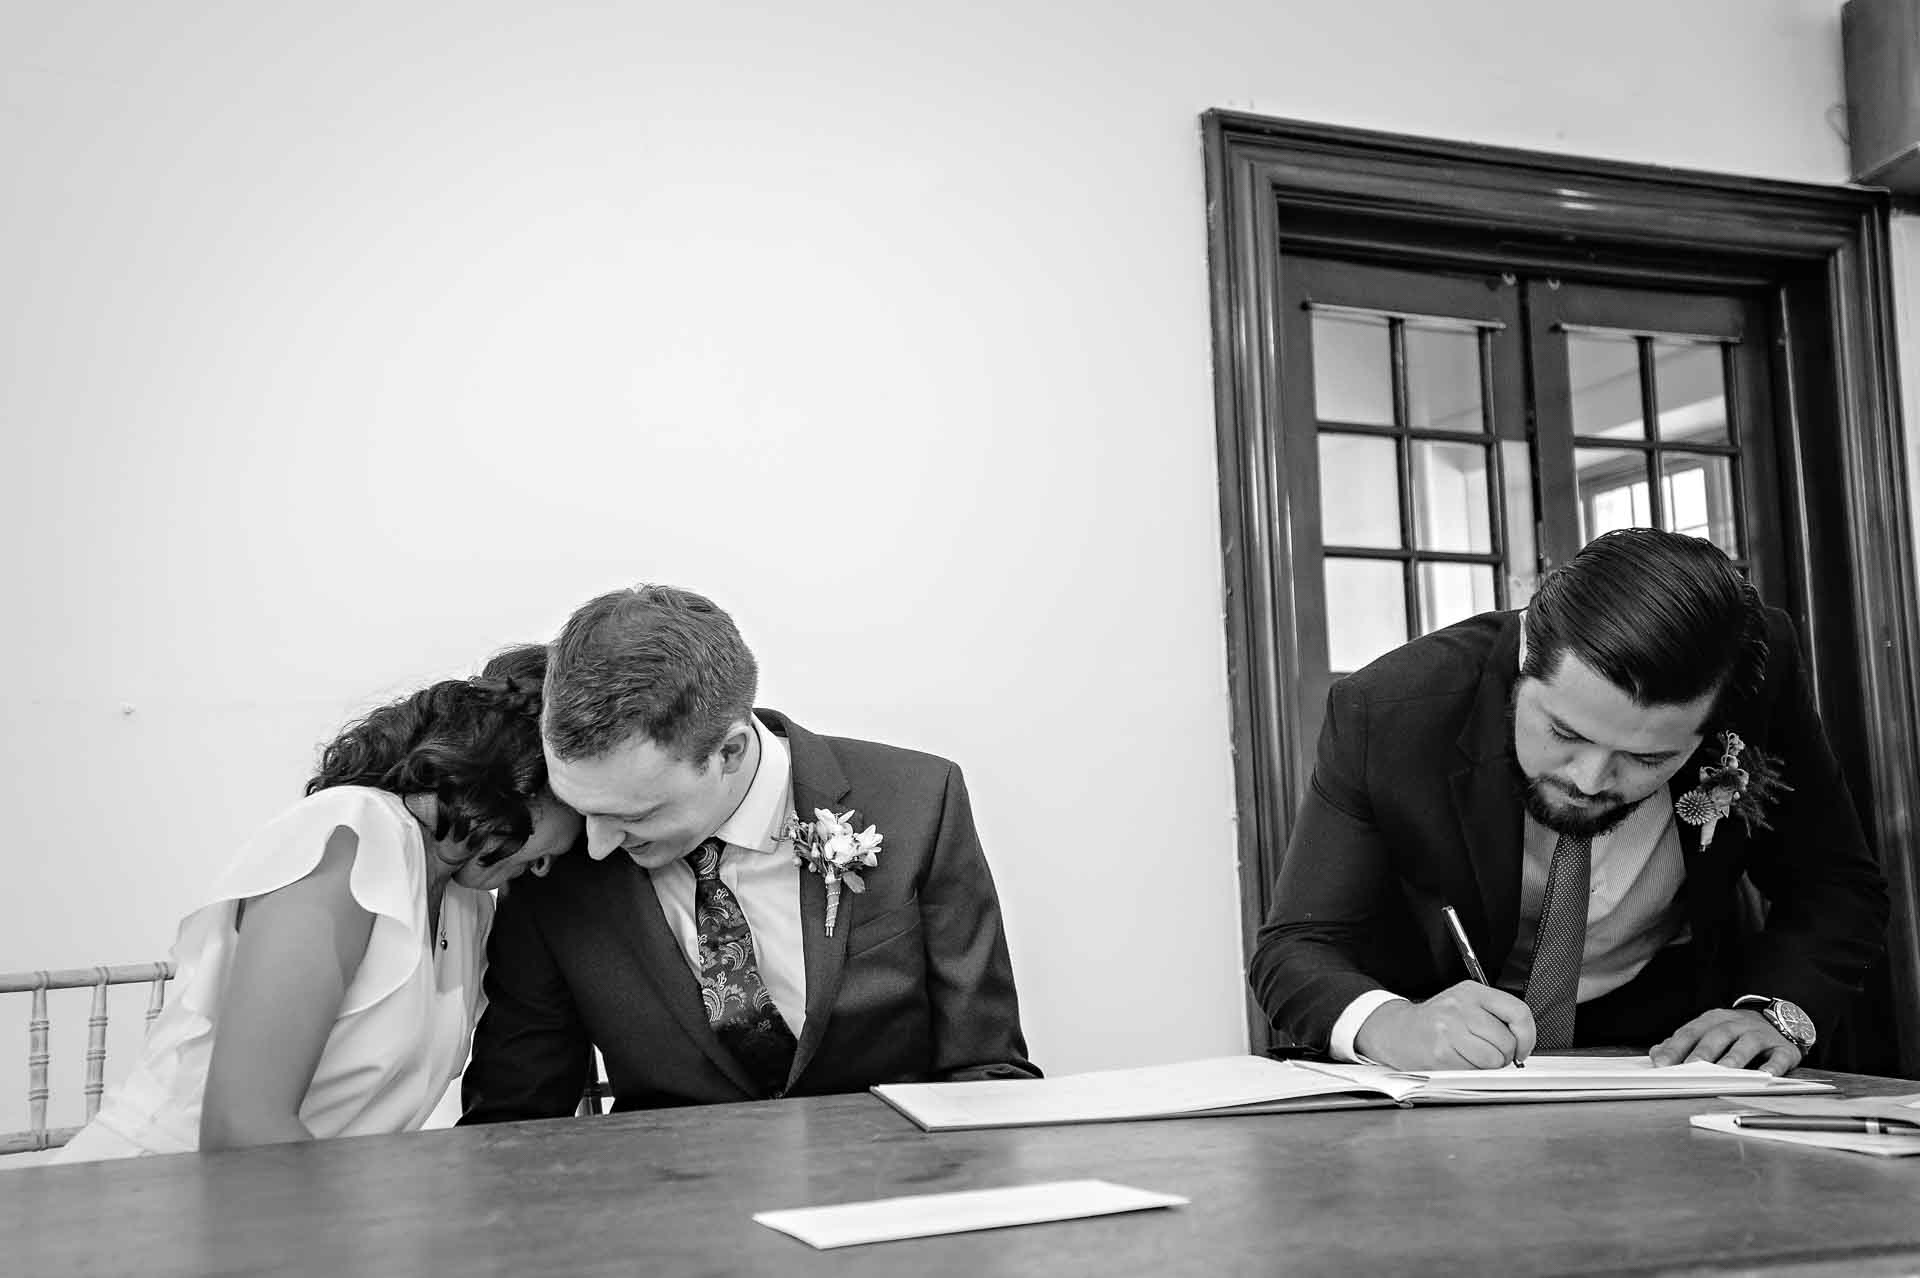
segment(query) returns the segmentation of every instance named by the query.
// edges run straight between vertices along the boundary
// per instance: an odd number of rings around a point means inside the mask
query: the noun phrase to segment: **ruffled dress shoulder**
[[[426,848],[422,828],[397,796],[367,787],[341,786],[306,796],[260,830],[224,871],[203,903],[181,922],[171,955],[176,971],[164,1009],[149,1031],[139,1062],[105,1099],[96,1117],[55,1156],[54,1162],[197,1150],[202,1098],[238,935],[238,904],[298,881],[316,868],[335,829],[351,829],[358,839],[349,885],[355,898],[374,918],[368,946],[344,996],[299,1116],[316,1138],[416,1130],[425,1122],[466,1060],[480,1005],[484,944],[493,906],[491,895],[449,883],[441,904],[439,935],[428,935]]]

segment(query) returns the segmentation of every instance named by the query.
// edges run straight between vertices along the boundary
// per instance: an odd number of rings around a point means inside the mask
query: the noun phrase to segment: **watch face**
[[[1798,1005],[1785,1000],[1776,1000],[1771,1007],[1777,1028],[1788,1038],[1803,1049],[1811,1045],[1815,1038],[1815,1028],[1810,1018]]]

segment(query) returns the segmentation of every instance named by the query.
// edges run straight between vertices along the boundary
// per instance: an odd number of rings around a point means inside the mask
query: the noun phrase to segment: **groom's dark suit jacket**
[[[795,809],[853,810],[860,828],[873,823],[884,837],[877,866],[863,871],[866,891],[843,890],[834,934],[826,936],[824,880],[803,868],[800,874],[807,1012],[785,1094],[806,1095],[860,1091],[881,1082],[1039,1076],[1027,1056],[999,908],[958,767],[944,759],[880,744],[814,735],[771,710],[755,714],[790,745]],[[463,1084],[464,1124],[572,1114],[582,1091],[589,1042],[601,1050],[615,1110],[748,1100],[765,1097],[707,1024],[697,979],[665,918],[649,875],[621,852],[595,862],[578,851],[557,859],[547,878],[522,877],[502,896],[488,947],[487,998]]]
[[[1248,974],[1255,996],[1277,1029],[1303,1047],[1325,1050],[1338,1015],[1360,994],[1381,987],[1419,1001],[1467,978],[1440,911],[1453,904],[1487,973],[1497,975],[1517,937],[1523,846],[1523,794],[1511,750],[1509,699],[1517,677],[1520,613],[1484,614],[1413,641],[1333,685],[1310,789],[1300,809]],[[1677,821],[1685,865],[1684,897],[1692,935],[1692,1015],[1749,992],[1787,999],[1802,1006],[1826,1035],[1884,946],[1887,890],[1811,701],[1791,622],[1768,610],[1769,660],[1762,689],[1729,711],[1670,784],[1675,799],[1698,783],[1700,765],[1718,752],[1714,730],[1725,727],[1782,760],[1782,779],[1793,787],[1765,812],[1772,828],[1749,831],[1738,817],[1723,820],[1704,851],[1699,828]],[[1736,927],[1736,883],[1744,871],[1769,904],[1759,932]]]

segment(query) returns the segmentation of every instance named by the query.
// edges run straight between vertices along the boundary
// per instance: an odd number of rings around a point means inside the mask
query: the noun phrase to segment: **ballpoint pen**
[[[1741,1114],[1734,1117],[1735,1125],[1746,1129],[1864,1134],[1920,1138],[1920,1118],[1913,1121],[1865,1116],[1759,1114]]]
[[[1454,944],[1462,959],[1471,978],[1482,986],[1490,984],[1484,970],[1472,948],[1456,910],[1450,905],[1445,905],[1442,911]]]
[[[1456,910],[1450,905],[1444,905],[1442,911],[1450,936],[1472,980],[1482,985],[1492,985],[1472,948]],[[1516,1068],[1524,1067],[1524,1061],[1516,1059],[1513,1063]]]

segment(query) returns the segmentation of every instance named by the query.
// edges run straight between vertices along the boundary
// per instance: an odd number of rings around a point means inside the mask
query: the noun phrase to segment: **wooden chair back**
[[[145,1019],[149,1029],[164,1005],[165,984],[175,974],[172,963],[162,962],[61,970],[0,973],[0,993],[31,993],[28,1059],[28,1130],[0,1134],[0,1155],[50,1149],[63,1145],[79,1130],[79,1126],[47,1127],[47,1106],[50,1093],[49,1011],[48,990],[92,987],[93,993],[88,1024],[84,1092],[85,1120],[91,1120],[98,1110],[104,1089],[108,1009],[107,990],[110,985],[146,983],[152,987]]]

